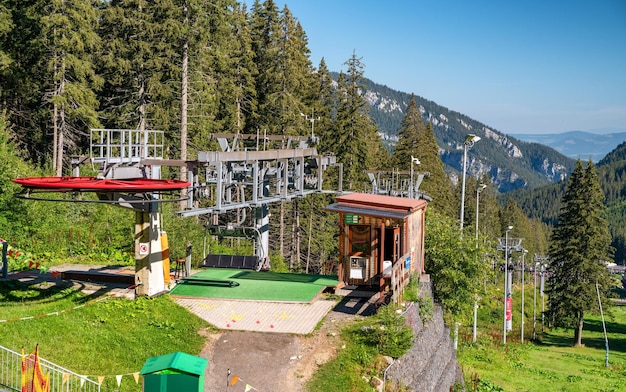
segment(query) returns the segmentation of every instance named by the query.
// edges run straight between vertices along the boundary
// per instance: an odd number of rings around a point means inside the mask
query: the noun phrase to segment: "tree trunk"
[[[310,261],[311,251],[312,230],[313,216],[313,197],[310,197],[311,201],[310,205],[311,205],[309,212],[309,221],[308,234],[307,253],[306,262],[305,273],[308,274],[309,272]]]
[[[139,100],[138,107],[139,120],[138,124],[137,129],[138,130],[142,131],[146,129],[146,84],[143,73],[139,77],[138,102]]]
[[[182,71],[181,112],[180,151],[180,158],[183,162],[187,160],[187,110],[188,80],[188,52],[189,48],[188,41],[185,39],[183,46]],[[180,208],[184,209],[187,203],[185,199],[188,197],[188,189],[181,189],[181,197]],[[180,167],[180,181],[187,181],[187,168],[185,164]],[[185,13],[187,12],[187,8],[185,6]],[[187,16],[185,16],[185,17],[187,21]]]
[[[65,119],[65,114],[64,109],[62,106],[55,114],[57,124],[56,128],[57,132],[57,140],[58,144],[57,149],[57,158],[56,175],[61,178],[63,171],[64,145]],[[64,77],[62,77],[60,83],[59,88],[58,95],[62,95],[64,92],[65,83],[64,85]],[[57,108],[56,104],[54,108]]]
[[[300,232],[300,224],[299,217],[298,202],[296,198],[293,203],[295,211],[295,228],[294,232],[295,236],[294,240],[295,242],[295,254],[296,265],[299,271],[301,268],[301,255]]]
[[[574,346],[582,346],[582,341],[583,321],[584,313],[580,312],[578,319],[578,324],[574,331],[575,333],[574,338],[575,342]]]
[[[53,105],[53,122],[52,120],[53,126],[53,156],[52,160],[53,164],[53,169],[58,176],[57,170],[57,166],[58,142],[58,125],[57,121],[58,115],[58,108],[55,102]],[[54,73],[56,76],[57,70],[57,65],[55,62],[54,67]],[[56,82],[55,85],[55,91],[59,91],[56,88]]]
[[[279,239],[279,244],[280,254],[284,257],[285,253],[284,242],[285,227],[284,206],[284,201],[281,201],[280,208],[280,218]]]

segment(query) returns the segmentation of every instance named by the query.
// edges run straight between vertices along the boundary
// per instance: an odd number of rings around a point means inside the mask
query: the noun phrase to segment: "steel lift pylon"
[[[257,269],[270,269],[269,248],[269,204],[291,200],[312,194],[325,192],[322,187],[324,171],[330,166],[338,166],[338,175],[339,193],[342,186],[342,165],[337,163],[333,155],[319,155],[316,149],[308,146],[311,138],[296,136],[227,134],[213,134],[222,151],[204,151],[198,153],[198,159],[194,162],[187,162],[189,176],[188,181],[193,184],[193,191],[187,201],[187,208],[178,212],[179,216],[186,217],[204,215],[213,217],[215,223],[220,215],[226,215],[230,212],[253,210],[252,217],[247,227],[242,219],[227,221],[224,225],[214,224],[212,228],[215,233],[222,229],[224,233],[231,233],[237,229],[254,234],[255,244],[255,254],[259,261]],[[208,207],[199,207],[199,201],[212,196],[213,204]],[[334,190],[329,192],[338,193]]]

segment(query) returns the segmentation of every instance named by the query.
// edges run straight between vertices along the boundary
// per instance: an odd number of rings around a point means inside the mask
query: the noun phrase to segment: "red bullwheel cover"
[[[191,185],[189,182],[177,180],[166,180],[139,178],[118,180],[112,179],[99,179],[95,177],[31,177],[27,178],[19,178],[13,179],[14,182],[21,185],[25,188],[43,190],[72,191],[98,191],[139,192],[153,192],[177,190],[189,187]]]

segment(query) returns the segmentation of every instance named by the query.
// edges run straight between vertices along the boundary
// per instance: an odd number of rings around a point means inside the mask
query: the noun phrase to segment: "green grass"
[[[104,391],[117,389],[121,392],[141,390],[141,386],[135,383],[132,373],[139,372],[148,358],[178,351],[199,355],[205,340],[199,333],[201,329],[209,327],[207,323],[176,304],[167,295],[156,298],[141,297],[135,300],[87,296],[70,288],[50,283],[24,284],[14,280],[0,282],[0,319],[13,321],[0,323],[0,345],[19,352],[23,348],[28,354],[38,345],[40,356],[61,366],[97,381],[97,376],[105,376],[102,386]],[[60,314],[22,320],[13,319],[50,314],[55,312]],[[123,375],[121,385],[117,388],[116,375]]]
[[[341,391],[364,392],[372,391],[372,387],[367,380],[374,376],[379,377],[382,381],[384,369],[389,365],[382,356],[400,357],[406,353],[411,346],[413,337],[412,329],[406,325],[404,317],[397,313],[394,305],[387,305],[381,307],[376,315],[350,323],[344,327],[341,333],[341,337],[344,344],[338,353],[337,357],[322,366],[307,384],[307,390],[313,392]]]
[[[573,347],[573,331],[562,329],[545,330],[542,334],[540,322],[538,326],[537,342],[527,340],[521,345],[519,332],[511,334],[507,341],[507,346],[502,344],[500,326],[491,326],[491,334],[487,332],[480,333],[477,344],[471,343],[471,337],[459,345],[458,360],[463,369],[468,391],[489,391],[497,390],[512,391],[561,391],[574,392],[601,391],[605,392],[626,390],[626,306],[615,306],[610,315],[605,313],[605,318],[609,343],[609,368],[605,367],[605,342],[600,316],[590,315],[585,318],[583,334],[583,347]],[[532,318],[525,323],[531,328],[527,333],[532,333]]]

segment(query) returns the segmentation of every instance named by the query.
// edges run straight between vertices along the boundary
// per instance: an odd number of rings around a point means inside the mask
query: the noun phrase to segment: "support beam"
[[[163,254],[161,246],[161,241],[160,218],[156,203],[152,203],[153,208],[148,211],[136,211],[135,236],[135,282],[136,286],[135,293],[136,296],[154,296],[162,293],[166,291],[163,263]]]

